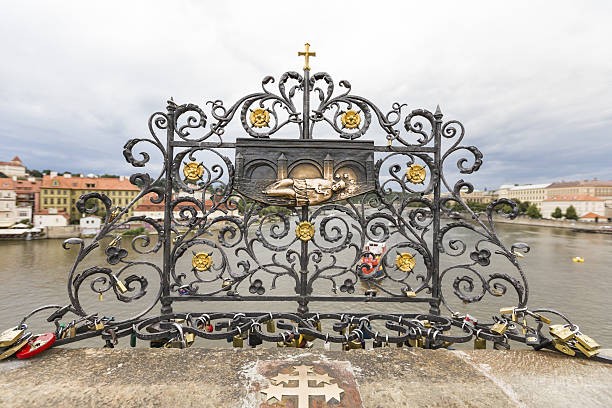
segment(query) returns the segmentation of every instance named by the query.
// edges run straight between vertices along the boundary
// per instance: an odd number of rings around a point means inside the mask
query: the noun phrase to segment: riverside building
[[[92,192],[97,192],[105,194],[112,200],[113,206],[125,207],[135,198],[140,189],[136,186],[130,183],[129,179],[123,176],[116,178],[88,177],[74,177],[69,174],[59,176],[54,172],[50,172],[52,174],[43,176],[42,183],[40,189],[40,204],[39,206],[41,210],[56,209],[63,212],[68,215],[71,221],[79,220],[82,216],[76,207],[76,203],[81,195]],[[133,209],[129,209],[128,216],[133,215]],[[98,208],[104,208],[102,204],[98,201]]]

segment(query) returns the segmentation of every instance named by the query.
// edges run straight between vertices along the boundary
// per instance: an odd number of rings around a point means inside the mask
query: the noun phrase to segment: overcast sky
[[[484,166],[469,179],[479,188],[496,187],[505,182],[525,183],[593,178],[612,179],[612,3],[608,1],[445,2],[375,1],[332,2],[319,2],[227,2],[149,1],[59,2],[2,2],[0,21],[0,162],[18,155],[29,168],[101,173],[129,174],[134,170],[126,164],[121,152],[127,138],[148,136],[147,119],[152,112],[163,109],[169,96],[181,103],[191,102],[204,105],[207,100],[222,99],[228,105],[241,96],[260,89],[260,80],[267,75],[278,77],[287,70],[301,70],[304,61],[295,55],[308,40],[318,55],[311,60],[312,72],[327,71],[336,80],[349,79],[355,94],[365,96],[387,111],[395,101],[407,104],[409,109],[422,108],[433,110],[439,103],[446,119],[459,119],[467,127],[466,143],[477,145],[484,155]]]

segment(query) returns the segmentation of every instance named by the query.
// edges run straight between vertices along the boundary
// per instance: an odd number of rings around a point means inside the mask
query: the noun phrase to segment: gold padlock
[[[96,331],[103,330],[104,328],[104,323],[101,321],[96,320],[94,324],[94,328]]]
[[[582,345],[579,341],[575,342],[574,346],[586,356],[589,358],[599,353],[599,351],[598,349],[590,350]]]
[[[482,350],[486,349],[486,341],[484,338],[476,337],[474,340],[474,350]]]
[[[538,320],[539,320],[546,324],[550,324],[551,322],[551,320],[544,316],[536,313],[534,313],[534,317]]]
[[[274,333],[275,331],[275,324],[273,320],[268,320],[266,323],[267,332],[270,333]]]
[[[238,348],[242,348],[244,344],[244,339],[239,335],[237,335],[233,337],[233,347]]]
[[[570,340],[575,337],[575,332],[571,331],[568,327],[561,325],[551,325],[550,327],[549,325],[549,330],[550,334],[554,336],[560,340],[562,342],[566,342]]]
[[[554,341],[553,339],[553,344],[556,349],[565,354],[571,356],[575,356],[575,351],[570,348],[569,346],[564,343],[560,341],[555,339]]]
[[[195,340],[195,334],[193,333],[187,332],[189,333],[185,333],[184,337],[187,344],[189,347]]]
[[[515,309],[515,307],[503,307],[505,308],[500,308],[500,314],[504,315],[513,314]]]
[[[121,280],[117,279],[116,282],[116,286],[120,293],[126,293],[128,289],[127,288]]]
[[[0,347],[6,347],[11,345],[15,343],[23,334],[24,330],[16,327],[14,328],[6,330],[0,334]]]
[[[408,342],[411,347],[418,347],[422,348],[424,344],[424,340],[422,337],[418,337],[415,339],[409,339]]]
[[[424,327],[428,328],[432,327],[432,325],[430,321],[428,320],[420,320],[420,322]]]
[[[584,348],[590,351],[594,351],[599,349],[600,345],[593,339],[585,334],[580,333],[575,336],[575,338],[580,345]]]
[[[181,340],[177,339],[174,339],[169,341],[162,346],[165,348],[177,348],[181,349],[184,348],[184,344]]]
[[[72,325],[68,330],[68,337],[70,338],[74,338],[76,335],[76,326]]]
[[[322,330],[321,321],[319,320],[317,321],[316,322],[316,330],[320,332]]]
[[[507,329],[507,323],[503,322],[497,322],[499,323],[495,323],[491,328],[491,332],[492,331],[500,335],[503,335]]]
[[[405,294],[406,297],[410,297],[412,298],[416,297],[416,293],[413,291],[406,291]]]

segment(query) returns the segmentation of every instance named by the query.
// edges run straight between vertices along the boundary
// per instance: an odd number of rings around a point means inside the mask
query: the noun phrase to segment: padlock
[[[136,340],[137,338],[135,333],[131,333],[130,338],[130,346],[132,347],[136,347]]]
[[[493,349],[498,350],[508,350],[510,349],[510,345],[506,342],[494,342],[493,345]]]
[[[76,335],[76,327],[73,323],[73,325],[71,325],[67,331],[68,331],[68,337],[70,338],[74,338]]]
[[[194,343],[195,339],[195,334],[190,332],[186,332],[184,336],[187,346],[191,346]]]
[[[10,346],[19,340],[24,333],[24,329],[19,327],[14,327],[6,330],[0,334],[0,347],[5,347]]]
[[[213,332],[214,329],[212,323],[211,325],[210,323],[206,325],[205,328],[207,332]]]
[[[464,323],[469,326],[473,328],[474,328],[478,321],[476,318],[468,314],[467,313],[463,320]]]
[[[171,340],[164,344],[163,348],[177,348],[181,349],[185,348],[185,342],[177,338],[176,338],[172,340]]]
[[[234,335],[232,339],[233,347],[239,348],[242,348],[244,344],[244,339],[239,335],[236,335],[235,337]]]
[[[533,314],[533,315],[535,319],[541,321],[546,324],[550,324],[551,322],[551,320],[544,316],[536,313]]]
[[[563,342],[556,339],[554,339],[553,342],[554,347],[559,351],[567,355],[571,356],[575,356],[575,351],[571,349],[568,345]]]
[[[326,351],[330,351],[331,349],[331,343],[329,342],[324,342],[323,346]]]
[[[103,300],[103,296],[101,292],[99,294],[99,301],[102,301]]]
[[[515,307],[503,307],[505,308],[500,308],[500,314],[505,315],[507,315],[515,313]]]
[[[536,333],[529,333],[526,337],[526,339],[525,344],[529,346],[537,346],[540,344],[540,340]]]
[[[380,341],[374,340],[373,343],[373,348],[378,348],[382,347],[383,343],[384,342]]]
[[[570,340],[575,337],[575,332],[574,332],[567,327],[562,325],[551,325],[550,327],[549,325],[549,330],[550,334],[556,337],[556,338],[562,342],[566,342]]]
[[[490,330],[500,335],[503,335],[507,329],[508,326],[506,322],[497,322],[492,326]]]
[[[129,290],[127,288],[121,280],[116,278],[116,286],[120,293],[125,293]]]
[[[322,321],[318,320],[316,322],[316,330],[320,332],[322,331],[322,327],[321,322]]]
[[[575,337],[577,343],[587,350],[592,351],[594,351],[600,349],[600,346],[595,340],[588,336],[582,333],[579,333],[575,335]]]
[[[94,330],[99,331],[99,330],[103,330],[105,326],[104,327],[104,323],[100,320],[96,320],[94,323]]]
[[[598,349],[590,350],[582,345],[580,342],[576,341],[574,344],[575,347],[586,356],[589,358],[594,356],[598,354],[599,350]]]
[[[261,337],[258,333],[254,331],[250,331],[248,337],[248,343],[250,347],[254,348],[259,345],[260,345],[264,342],[263,341]]]
[[[268,320],[266,323],[266,328],[268,333],[274,333],[275,331],[275,325],[274,320]]]
[[[406,297],[412,297],[410,298],[416,297],[416,293],[413,291],[405,291],[404,293]]]
[[[474,340],[474,350],[482,350],[486,349],[486,341],[484,338],[476,337]]]

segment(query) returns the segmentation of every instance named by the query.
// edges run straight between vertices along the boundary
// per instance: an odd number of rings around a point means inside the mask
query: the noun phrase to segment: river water
[[[532,249],[520,262],[528,278],[530,295],[528,304],[532,309],[543,307],[559,310],[580,326],[581,331],[591,336],[604,347],[612,348],[612,321],[610,314],[612,307],[612,235],[577,233],[563,229],[497,223],[498,234],[504,243],[526,242]],[[77,249],[63,250],[60,239],[28,241],[0,241],[0,329],[13,326],[32,309],[45,304],[68,304],[67,277]],[[206,304],[199,302],[177,302],[174,307],[175,311],[211,312],[228,310],[237,311],[296,311],[295,303],[268,303],[264,304],[217,302]],[[415,304],[380,303],[350,304],[326,303],[310,304],[311,311],[364,312],[427,312],[427,306]],[[86,310],[94,310],[103,315],[126,317],[143,309],[146,298],[132,305],[117,302],[108,291],[102,301],[85,286],[81,291],[89,295],[83,301]],[[515,297],[508,295],[502,300],[489,295],[481,302],[467,305],[455,300],[451,301],[455,310],[487,320],[501,307],[516,304]],[[148,296],[152,298],[157,291],[155,272],[151,268],[139,270],[135,273],[149,278]],[[105,255],[100,251],[90,255],[82,266],[105,265]],[[275,292],[266,294],[280,295],[293,293],[292,283],[278,283]],[[519,276],[507,263],[487,269],[490,273],[499,272]],[[34,331],[49,327],[41,316],[28,323]],[[444,294],[449,299],[453,297],[452,279],[444,282]],[[458,236],[465,240],[469,249],[476,242],[472,233]],[[78,342],[76,346],[101,345],[101,339]],[[159,256],[149,257],[140,254],[136,259],[147,259],[159,264]],[[585,263],[572,263],[573,256],[582,256]],[[443,267],[452,261],[443,255],[441,259]],[[159,313],[159,304],[149,313]],[[144,342],[139,342],[139,346],[145,346]],[[213,346],[224,346],[216,342]]]

